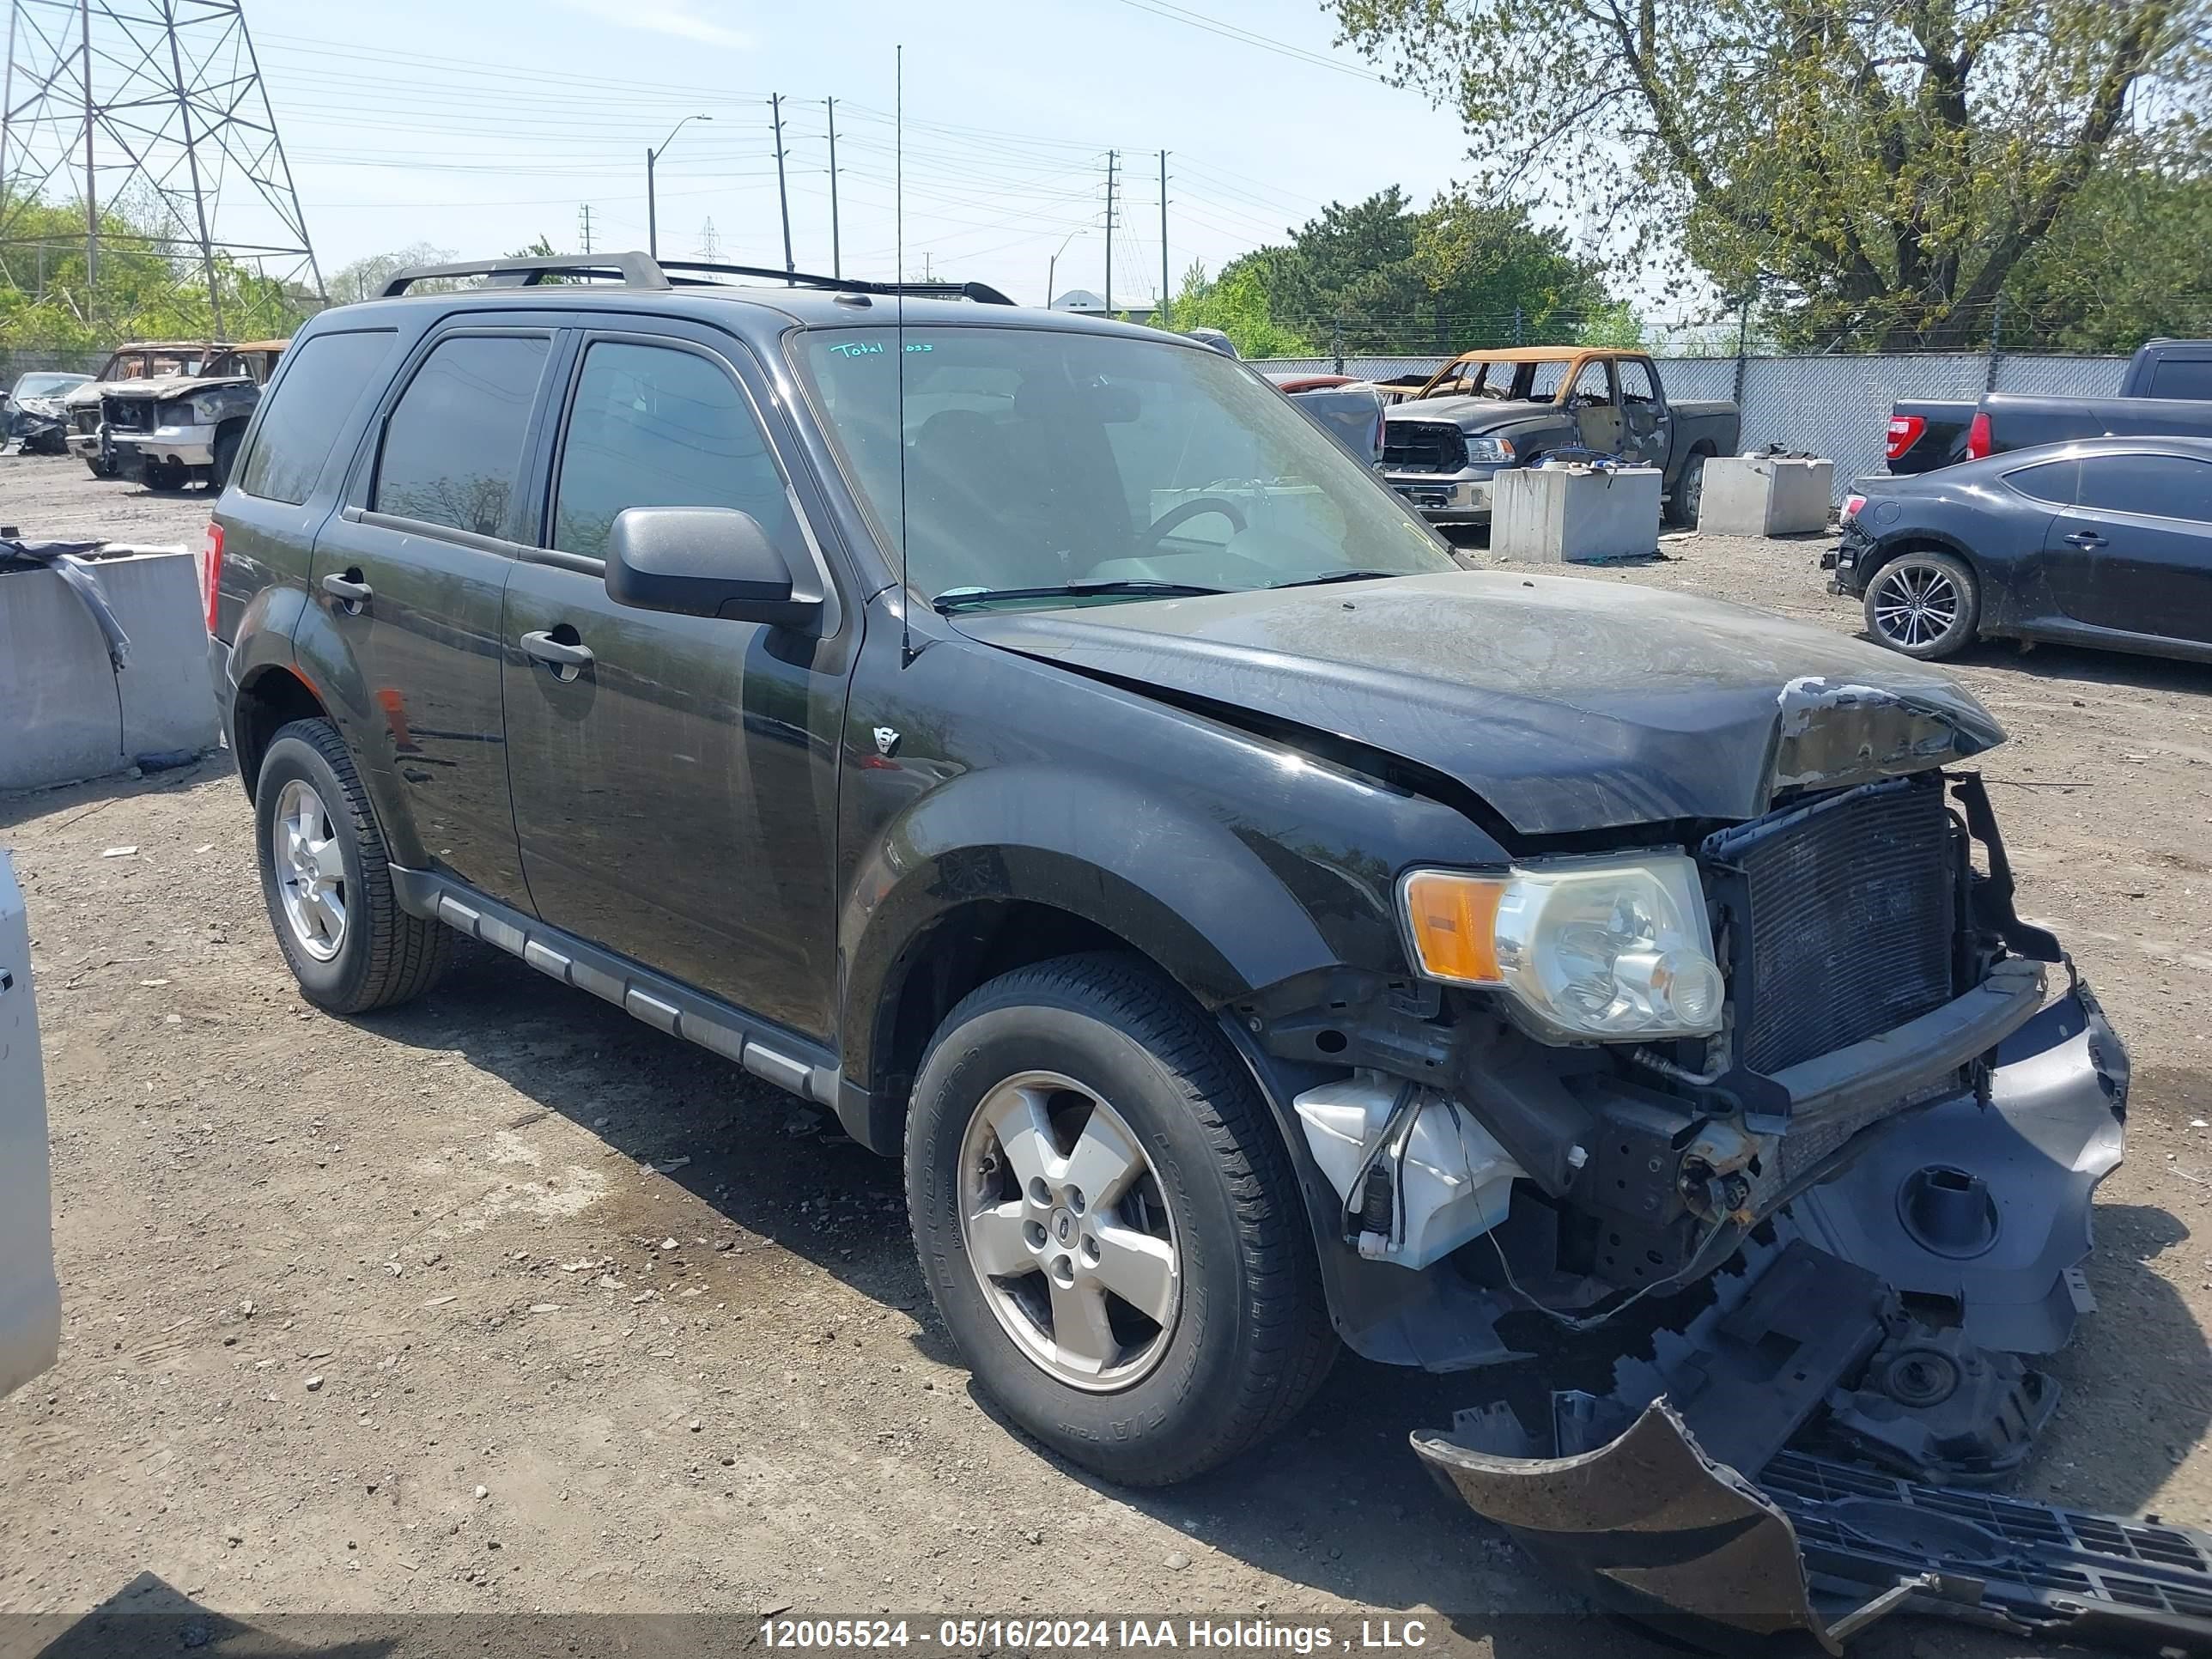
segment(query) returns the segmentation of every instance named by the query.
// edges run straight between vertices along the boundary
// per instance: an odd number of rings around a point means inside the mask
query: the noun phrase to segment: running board
[[[390,871],[398,902],[411,915],[440,921],[520,959],[549,976],[610,1002],[654,1028],[689,1041],[736,1062],[749,1073],[796,1096],[836,1109],[841,1097],[838,1069],[826,1050],[697,991],[485,896],[444,875],[392,866]]]

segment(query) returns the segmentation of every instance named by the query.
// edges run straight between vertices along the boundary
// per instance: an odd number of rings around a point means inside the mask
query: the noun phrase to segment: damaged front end
[[[1850,1632],[1900,1607],[2148,1650],[2212,1651],[2212,1538],[2167,1526],[2077,1515],[1982,1494],[2019,1470],[2057,1403],[2057,1384],[2030,1362],[2062,1346],[2085,1310],[2094,1188],[2121,1160],[2127,1055],[2056,939],[2018,917],[2005,850],[1979,777],[1925,765],[1938,732],[1916,709],[1882,706],[1881,744],[1843,749],[1785,719],[1777,762],[1793,786],[1759,818],[1698,830],[1690,843],[1702,914],[1669,933],[1647,918],[1605,924],[1687,983],[1706,950],[1727,984],[1725,1006],[1699,1036],[1571,1042],[1547,1025],[1545,1005],[1419,979],[1384,986],[1283,986],[1239,1011],[1259,1044],[1279,1060],[1341,1066],[1290,1099],[1346,1248],[1329,1272],[1340,1331],[1369,1357],[1449,1370],[1522,1359],[1545,1322],[1577,1334],[1636,1326],[1652,1358],[1618,1363],[1607,1388],[1557,1390],[1545,1421],[1526,1425],[1502,1406],[1462,1413],[1450,1433],[1416,1436],[1415,1450],[1473,1507],[1601,1603],[1710,1647],[1789,1634],[1837,1652]],[[1516,864],[1497,903],[1510,908],[1522,872],[1575,875],[1573,857]]]

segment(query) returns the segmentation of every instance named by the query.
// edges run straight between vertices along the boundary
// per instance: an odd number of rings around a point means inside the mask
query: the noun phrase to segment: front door
[[[520,540],[536,538],[536,520],[518,486],[541,382],[553,355],[551,331],[471,327],[436,337],[364,442],[369,451],[338,513],[316,540],[311,592],[352,658],[380,725],[371,763],[396,777],[397,842],[495,899],[526,906],[503,750],[500,649],[503,589]]]
[[[602,560],[614,518],[631,506],[732,507],[754,515],[781,546],[811,547],[792,483],[768,435],[765,382],[742,349],[702,330],[697,337],[628,333],[586,336],[571,374],[553,478],[546,550],[514,566],[506,599],[504,667],[507,750],[524,868],[538,915],[556,926],[811,1037],[830,1034],[836,975],[834,871],[836,737],[842,728],[852,628],[838,630],[836,599],[822,639],[746,622],[655,613],[616,605],[605,592]]]
[[[1671,452],[1671,416],[1659,393],[1654,369],[1647,361],[1638,358],[1620,360],[1615,367],[1622,425],[1622,455],[1638,465],[1667,469]]]
[[[2046,551],[2066,611],[2079,620],[2105,628],[2200,643],[2212,643],[2212,462],[2177,453],[2087,454],[2081,460],[2075,503],[2057,514],[2047,533]]]
[[[1612,384],[1611,366],[1605,359],[1587,359],[1577,371],[1568,394],[1568,406],[1577,422],[1582,447],[1598,454],[1618,454],[1622,449],[1623,428],[1620,413]]]

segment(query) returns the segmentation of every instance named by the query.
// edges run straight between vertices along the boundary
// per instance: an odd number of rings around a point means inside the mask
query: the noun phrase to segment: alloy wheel
[[[318,792],[303,779],[287,781],[276,804],[271,852],[283,915],[297,945],[318,961],[335,959],[344,944],[347,924],[347,886],[342,851],[330,813]]]
[[[1893,643],[1907,647],[1925,647],[1946,635],[1957,623],[1964,601],[1954,580],[1942,568],[1909,562],[1896,563],[1879,575],[1873,615],[1878,630]]]
[[[1175,1225],[1152,1163],[1127,1121],[1093,1091],[1057,1073],[1030,1073],[1006,1079],[987,1094],[972,1115],[961,1150],[960,1218],[965,1252],[998,1322],[1030,1359],[1057,1381],[1086,1391],[1103,1392],[1131,1387],[1155,1369],[1170,1345],[1180,1304],[1181,1261]]]

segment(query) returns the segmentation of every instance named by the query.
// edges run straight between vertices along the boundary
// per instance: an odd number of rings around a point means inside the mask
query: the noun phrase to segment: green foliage
[[[1241,260],[1225,270],[1218,280],[1209,281],[1203,264],[1194,262],[1186,273],[1170,313],[1173,326],[1181,331],[1214,327],[1227,335],[1244,357],[1310,356],[1320,349],[1313,341],[1274,320],[1268,295],[1257,271]]]
[[[96,288],[88,282],[86,228],[82,210],[0,195],[0,346],[98,352],[130,338],[239,339],[286,336],[317,306],[314,301],[224,257],[216,262],[212,297],[208,272],[196,255],[181,258],[149,248],[147,242],[161,234],[151,217],[114,204],[100,213]],[[221,328],[216,325],[216,300],[221,301]]]
[[[1992,319],[1993,332],[2008,349],[2123,353],[2154,337],[2212,337],[2212,289],[2205,286],[2203,252],[2212,232],[2212,175],[2151,169],[2118,169],[2075,200],[2040,246],[2022,263],[2005,288],[2003,313]]]
[[[1559,233],[1537,228],[1518,205],[1480,205],[1463,191],[1449,193],[1426,210],[1416,211],[1395,185],[1353,205],[1332,204],[1281,246],[1260,248],[1224,267],[1223,279],[1255,273],[1274,315],[1309,337],[1360,355],[1444,352],[1517,343],[1573,343],[1597,326],[1632,344],[1640,331],[1626,307],[1611,299],[1595,268],[1572,257]]]
[[[1724,295],[1756,295],[1779,343],[1794,349],[1954,347],[1986,342],[2002,294],[2076,206],[2134,172],[2202,177],[2212,42],[2212,0],[1896,0],[1856,6],[1790,0],[1326,0],[1351,42],[1462,114],[1480,161],[1480,190],[1531,189],[1602,232],[1630,232],[1642,256],[1686,252]],[[2172,293],[2197,286],[2204,224],[2198,219],[2197,255],[2166,276]]]
[[[339,269],[328,279],[328,294],[333,305],[353,303],[379,297],[388,281],[399,271],[410,267],[453,263],[460,257],[457,252],[427,243],[418,243],[390,252],[363,257]],[[446,291],[457,285],[449,280],[419,284],[410,292]]]

